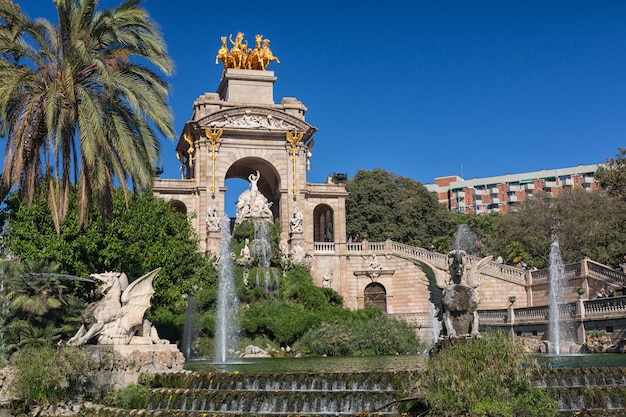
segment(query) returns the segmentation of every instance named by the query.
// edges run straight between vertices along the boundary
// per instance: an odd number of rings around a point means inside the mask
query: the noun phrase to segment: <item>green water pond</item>
[[[394,371],[418,370],[423,368],[428,360],[428,354],[414,355],[377,356],[363,357],[337,357],[261,358],[239,359],[223,364],[217,364],[210,360],[192,360],[186,362],[185,369],[194,371],[199,370],[215,370],[225,372],[282,372],[286,373],[303,372],[314,372],[319,373],[340,372],[344,373],[359,372]],[[536,355],[535,357],[542,366],[549,368],[591,368],[614,367],[626,367],[626,354],[572,354],[570,355]]]

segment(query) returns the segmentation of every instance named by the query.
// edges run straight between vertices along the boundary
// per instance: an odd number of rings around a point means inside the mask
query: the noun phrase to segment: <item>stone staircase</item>
[[[168,415],[185,416],[300,416],[400,416],[396,401],[403,396],[403,387],[415,378],[415,371],[347,373],[221,373],[201,371],[190,373],[162,374],[152,378],[150,385],[152,389],[149,397],[133,399],[133,407],[129,409],[98,407],[90,411],[93,416],[102,417],[143,416],[147,417]]]

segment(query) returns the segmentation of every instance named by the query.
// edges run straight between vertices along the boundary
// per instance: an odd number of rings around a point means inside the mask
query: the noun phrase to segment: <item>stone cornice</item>
[[[187,127],[194,130],[207,128],[214,129],[222,129],[226,132],[231,129],[241,129],[259,131],[272,131],[281,132],[292,131],[304,132],[303,141],[307,141],[318,129],[303,120],[279,110],[257,106],[243,106],[217,111],[192,123],[188,123]]]

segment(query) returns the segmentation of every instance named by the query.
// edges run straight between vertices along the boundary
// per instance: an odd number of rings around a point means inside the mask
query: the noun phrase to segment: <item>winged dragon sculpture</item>
[[[419,264],[429,280],[429,286],[431,293],[431,302],[439,309],[438,316],[443,323],[447,336],[454,337],[479,334],[479,319],[477,309],[479,301],[478,290],[482,280],[481,272],[491,260],[492,256],[484,257],[474,265],[470,267],[469,257],[464,250],[453,250],[448,253],[448,269],[443,269],[423,260],[419,261]]]
[[[154,291],[152,283],[161,268],[157,268],[129,284],[126,274],[117,272],[94,273],[90,276],[101,283],[97,291],[103,294],[102,299],[89,305],[82,314],[84,323],[73,337],[67,342],[71,345],[81,346],[96,338],[97,344],[114,345],[170,343],[159,338],[155,328],[144,317],[145,311],[151,306],[150,301]]]

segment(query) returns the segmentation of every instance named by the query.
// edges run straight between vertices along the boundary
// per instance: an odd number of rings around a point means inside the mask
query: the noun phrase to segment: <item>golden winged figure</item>
[[[304,136],[304,132],[300,132],[294,131],[294,134],[290,134],[292,133],[288,131],[286,133],[286,137],[292,147],[296,147],[300,142]]]
[[[205,133],[207,138],[208,138],[212,145],[215,145],[219,140],[223,133],[223,129],[216,130],[212,131],[211,129],[207,128],[205,128]]]

